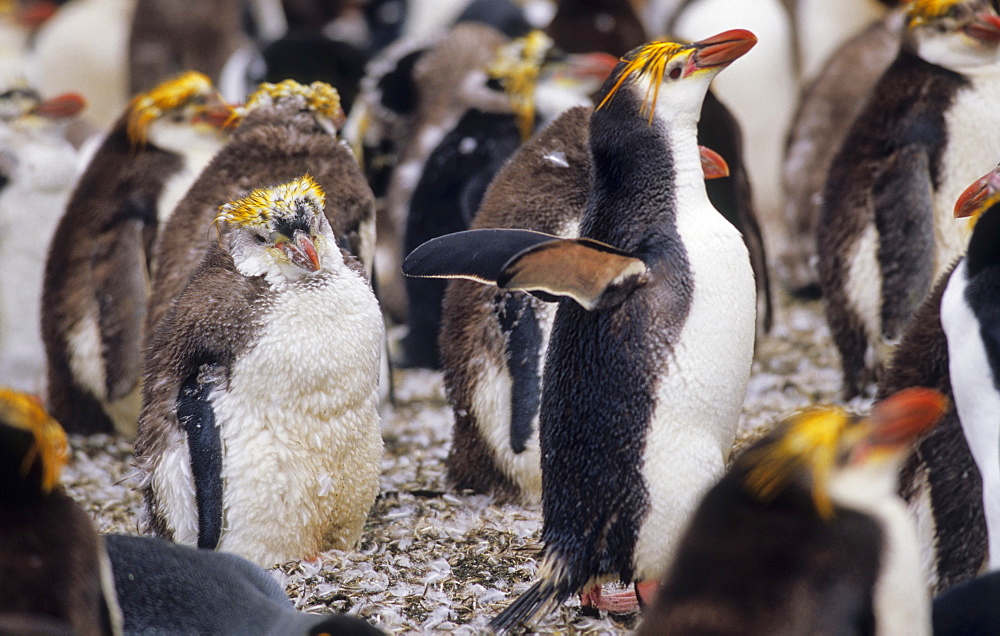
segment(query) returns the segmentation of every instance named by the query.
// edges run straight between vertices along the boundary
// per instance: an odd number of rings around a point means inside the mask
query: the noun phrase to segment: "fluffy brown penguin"
[[[233,110],[219,98],[207,76],[192,71],[160,85],[152,91],[136,96],[95,153],[76,186],[53,237],[46,266],[43,293],[42,334],[48,362],[48,408],[69,432],[120,432],[134,435],[139,403],[139,378],[150,261],[157,232],[203,167],[223,144]]]
[[[147,333],[152,333],[155,326],[167,311],[173,299],[180,294],[205,251],[215,241],[207,229],[220,206],[256,185],[277,180],[288,180],[308,172],[327,194],[326,215],[341,246],[360,259],[369,273],[372,267],[375,237],[373,196],[350,149],[340,141],[337,134],[343,118],[338,91],[321,81],[307,86],[288,79],[278,84],[262,84],[243,108],[243,118],[228,144],[206,167],[165,226],[155,252],[155,266],[147,320]]]
[[[843,392],[847,399],[868,390],[934,280],[965,247],[969,230],[952,218],[952,205],[966,185],[991,168],[1000,152],[1000,112],[993,107],[1000,97],[1000,16],[988,0],[915,0],[907,5],[905,34],[899,54],[877,84],[832,163],[823,194],[823,205],[817,229],[818,274],[828,321],[843,364]]]
[[[628,53],[602,87],[603,99],[590,118],[589,139],[593,178],[577,238],[569,239],[524,229],[480,229],[449,235],[426,243],[407,257],[403,271],[409,275],[461,277],[534,293],[558,303],[545,359],[539,417],[545,550],[538,581],[490,623],[496,630],[510,630],[578,592],[586,604],[607,607],[617,605],[601,594],[600,584],[614,580],[633,582],[645,598],[670,561],[674,539],[701,490],[720,475],[730,452],[752,358],[755,300],[753,277],[746,248],[737,230],[709,204],[696,140],[698,116],[711,79],[756,43],[752,33],[735,29],[689,45],[655,41]]]
[[[948,400],[932,389],[912,388],[877,403],[868,418],[851,417],[840,408],[814,407],[791,417],[737,458],[731,470],[707,493],[692,518],[656,602],[640,628],[640,634],[930,634],[930,595],[924,579],[915,527],[896,491],[898,467],[917,437],[937,422]]]
[[[325,214],[324,192],[307,174],[286,183],[257,189],[221,207],[215,220],[221,239],[210,246],[186,286],[151,334],[144,361],[144,389],[136,450],[150,531],[180,543],[232,552],[266,567],[285,561],[312,558],[327,549],[350,549],[358,540],[378,490],[382,442],[377,409],[379,366],[384,334],[381,313],[361,263],[340,247]]]
[[[819,291],[816,270],[816,227],[820,213],[823,189],[830,165],[851,125],[865,105],[868,94],[898,52],[903,22],[902,11],[895,11],[849,40],[832,55],[813,81],[802,90],[795,115],[790,128],[782,168],[782,183],[784,195],[784,223],[775,225],[770,231],[782,237],[774,242],[777,248],[774,256],[775,272],[782,285],[795,296],[818,297]]]
[[[102,541],[94,528],[90,517],[59,485],[60,474],[69,454],[66,436],[59,424],[47,414],[36,398],[5,388],[0,388],[0,567],[0,632],[7,634],[23,633],[101,635],[120,634],[122,625],[115,595],[114,584]]]

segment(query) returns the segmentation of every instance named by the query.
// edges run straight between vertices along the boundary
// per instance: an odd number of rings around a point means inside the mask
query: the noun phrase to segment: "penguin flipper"
[[[106,234],[99,243],[93,266],[94,287],[98,309],[98,321],[104,360],[107,399],[115,401],[126,396],[135,388],[142,371],[143,329],[148,288],[147,261],[144,240],[145,225],[137,219],[128,219],[124,224],[115,226],[112,233]]]
[[[509,261],[529,248],[558,239],[554,235],[528,230],[503,228],[470,230],[452,233],[429,240],[414,249],[404,260],[402,266],[403,273],[408,276],[436,278],[464,278],[487,284],[495,284]]]
[[[187,437],[198,517],[198,548],[215,549],[221,537],[222,519],[222,450],[220,433],[216,423],[212,405],[208,398],[210,392],[218,385],[222,375],[220,365],[207,363],[201,365],[182,382],[177,401],[177,417]]]
[[[876,178],[872,188],[876,227],[881,238],[878,253],[882,276],[882,335],[891,340],[901,337],[904,328],[933,283],[934,243],[932,184],[929,156],[922,148],[907,146],[894,153]],[[905,249],[905,257],[900,253]]]
[[[505,265],[496,283],[503,288],[527,291],[545,296],[562,296],[571,298],[587,310],[604,309],[619,305],[635,289],[648,281],[648,268],[642,260],[601,242],[585,238],[566,239],[558,238],[530,247],[516,255]]]

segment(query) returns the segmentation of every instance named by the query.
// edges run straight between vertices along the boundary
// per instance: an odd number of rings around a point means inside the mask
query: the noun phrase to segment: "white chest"
[[[325,549],[353,547],[377,493],[382,444],[377,410],[379,361],[382,345],[382,317],[368,284],[354,273],[342,273],[323,286],[293,285],[277,296],[262,318],[262,335],[253,347],[233,366],[228,390],[218,390],[210,397],[221,431],[223,449],[224,515],[220,549],[232,551],[266,565],[290,559],[308,558]]]
[[[957,94],[951,109],[946,113],[947,145],[943,152],[939,186],[934,198],[934,223],[937,248],[934,274],[935,278],[948,268],[955,259],[963,253],[968,242],[971,228],[968,221],[954,218],[954,206],[960,194],[974,181],[995,167],[1000,156],[1000,111],[996,106],[1000,101],[1000,73],[973,77],[973,85]]]
[[[195,149],[184,155],[181,168],[167,179],[157,201],[157,217],[161,227],[170,218],[177,205],[187,192],[192,184],[215,154],[217,147]]]

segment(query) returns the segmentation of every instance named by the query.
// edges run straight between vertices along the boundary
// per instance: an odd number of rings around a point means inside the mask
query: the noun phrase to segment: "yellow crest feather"
[[[49,415],[35,397],[4,387],[0,387],[0,417],[9,425],[29,431],[34,435],[34,444],[23,460],[21,470],[25,475],[36,460],[40,461],[42,468],[42,491],[49,492],[58,485],[62,468],[67,464],[69,454],[66,434],[58,422]]]
[[[135,96],[128,105],[129,116],[127,126],[127,133],[130,140],[135,146],[145,144],[148,126],[166,112],[179,108],[196,96],[208,95],[214,90],[211,82],[207,76],[198,72],[190,71],[162,83],[149,91]]]
[[[812,475],[812,497],[817,510],[823,518],[830,518],[834,512],[827,489],[828,479],[836,460],[840,441],[845,430],[852,420],[843,409],[832,407],[815,407],[792,416],[782,424],[783,432],[770,443],[750,450],[738,461],[752,466],[746,477],[746,485],[759,499],[766,501],[771,500],[787,487],[804,469]]]
[[[911,28],[922,25],[945,16],[955,5],[959,4],[962,0],[910,0],[907,5],[906,10],[908,28]]]
[[[316,81],[308,85],[302,84],[294,80],[288,79],[276,84],[268,83],[262,83],[248,99],[243,111],[247,113],[261,106],[268,106],[281,101],[298,99],[302,101],[302,108],[323,116],[333,122],[335,127],[339,128],[345,120],[345,115],[342,108],[339,92],[328,83]]]
[[[553,44],[552,39],[540,30],[534,30],[526,35],[500,47],[488,71],[491,77],[500,81],[509,99],[518,121],[522,140],[528,140],[534,127],[535,109],[535,89],[542,64]]]
[[[312,199],[318,209],[322,210],[325,205],[325,193],[310,175],[306,174],[290,182],[271,187],[258,188],[241,198],[221,206],[214,222],[245,227],[266,227],[275,215],[292,214],[296,211],[292,208],[296,202],[305,199]]]
[[[647,114],[651,123],[667,62],[679,52],[690,49],[690,45],[685,45],[673,42],[662,41],[649,43],[627,54],[620,59],[627,64],[620,72],[617,81],[600,103],[597,108],[601,109],[608,103],[621,87],[625,80],[633,76],[637,77],[647,77],[651,79],[644,98],[640,113]]]

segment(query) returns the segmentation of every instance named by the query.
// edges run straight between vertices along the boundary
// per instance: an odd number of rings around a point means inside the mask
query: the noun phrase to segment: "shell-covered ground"
[[[319,613],[344,612],[359,615],[389,633],[459,632],[475,633],[534,581],[541,534],[541,508],[494,504],[488,496],[451,491],[444,480],[444,462],[449,448],[452,414],[445,400],[440,373],[425,371],[396,371],[396,405],[384,409],[382,426],[385,444],[380,495],[371,512],[360,544],[352,551],[330,551],[316,561],[287,563],[271,570],[300,610]],[[759,341],[742,416],[737,450],[758,437],[781,417],[808,404],[837,401],[839,386],[838,360],[818,302],[794,302],[780,301],[773,330]],[[72,438],[73,458],[64,476],[69,492],[91,512],[100,532],[138,533],[141,499],[132,484],[131,445],[127,441],[97,436]],[[630,631],[639,622],[638,614],[619,616],[584,614],[575,599],[533,625],[541,633],[620,633]]]

